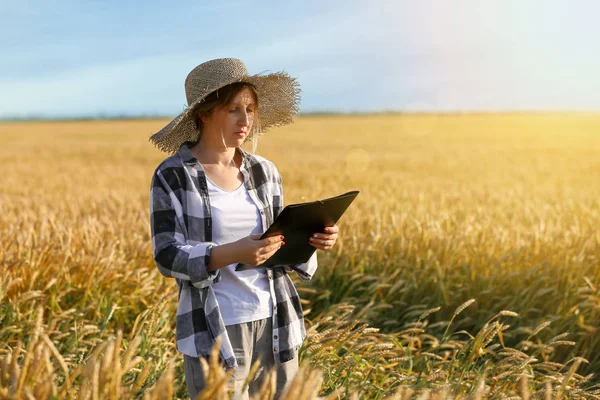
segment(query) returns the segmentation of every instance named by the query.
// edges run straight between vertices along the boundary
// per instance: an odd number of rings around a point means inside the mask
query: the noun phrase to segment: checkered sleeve
[[[302,280],[309,281],[311,280],[318,267],[317,256],[317,252],[315,251],[307,262],[290,266],[283,267],[289,271],[294,271]],[[282,180],[281,175],[273,163],[274,178],[275,180],[275,192],[273,195],[273,215],[275,220],[284,207],[284,200]]]
[[[153,252],[153,256],[159,271],[164,276],[190,281],[192,285],[198,288],[206,287],[219,280],[220,275],[218,270],[210,272],[206,269],[209,265],[211,250],[217,244],[212,242],[202,242],[194,245],[186,244],[182,203],[175,194],[182,191],[170,187],[158,168],[152,178],[150,196],[150,220]]]

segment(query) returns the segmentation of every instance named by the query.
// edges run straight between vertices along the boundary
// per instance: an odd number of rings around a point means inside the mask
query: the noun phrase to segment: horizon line
[[[600,110],[558,110],[520,109],[518,110],[423,110],[392,110],[370,111],[316,111],[300,112],[297,117],[326,116],[357,116],[380,115],[495,115],[518,114],[600,114]],[[101,114],[97,115],[69,116],[62,116],[50,117],[41,115],[0,117],[0,122],[45,122],[92,121],[96,120],[100,121],[123,120],[147,120],[172,119],[177,116],[161,114],[112,114],[104,115]]]

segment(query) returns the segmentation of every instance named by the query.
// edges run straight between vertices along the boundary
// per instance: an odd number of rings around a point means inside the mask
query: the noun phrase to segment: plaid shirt
[[[189,149],[197,142],[185,142],[176,153],[165,159],[156,169],[152,178],[150,194],[150,217],[153,253],[158,269],[163,276],[175,278],[179,290],[176,320],[176,346],[179,351],[190,356],[208,356],[217,338],[221,338],[220,356],[227,368],[234,368],[238,366],[221,314],[216,296],[211,285],[220,281],[220,270],[208,272],[211,249],[218,244],[212,242],[212,223],[210,202],[204,170]],[[266,268],[273,305],[273,352],[275,361],[281,363],[294,358],[306,335],[300,299],[288,272],[294,271],[304,280],[310,280],[317,269],[316,251],[307,263],[281,268]],[[279,172],[273,163],[265,158],[240,149],[243,161],[240,170],[251,198],[260,211],[264,233],[283,208],[283,189]]]

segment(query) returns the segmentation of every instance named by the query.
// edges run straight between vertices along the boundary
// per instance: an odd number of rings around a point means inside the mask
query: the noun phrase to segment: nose
[[[242,111],[238,120],[238,124],[242,126],[248,126],[250,122],[251,117],[251,113],[245,112],[247,111]]]

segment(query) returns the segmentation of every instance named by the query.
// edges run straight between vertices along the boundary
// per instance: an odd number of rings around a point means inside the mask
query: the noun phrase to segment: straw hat
[[[234,58],[223,58],[208,61],[197,66],[188,75],[185,81],[185,88],[188,106],[184,111],[158,132],[150,136],[149,140],[162,151],[174,153],[179,149],[180,145],[187,141],[196,141],[199,133],[194,124],[194,114],[195,106],[200,103],[212,92],[229,84],[237,82],[246,82],[254,85],[258,96],[259,108],[259,123],[253,126],[247,138],[251,138],[273,127],[279,126],[291,123],[299,111],[300,87],[296,79],[282,71],[268,74],[261,73],[253,75],[249,75],[245,66],[241,60]]]

